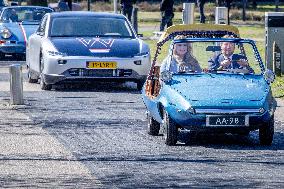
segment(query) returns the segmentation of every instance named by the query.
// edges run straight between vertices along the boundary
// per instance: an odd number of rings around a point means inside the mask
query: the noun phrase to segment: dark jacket
[[[225,56],[224,58],[223,54],[219,54],[208,61],[208,66],[209,70],[216,70],[220,67],[220,63],[225,60]],[[238,60],[243,59],[247,60],[248,59],[244,56],[237,54],[233,54],[232,59],[232,65],[231,65],[226,69],[242,69],[242,68],[237,62]],[[248,69],[250,73],[251,73],[255,72],[249,67],[246,68]]]
[[[174,0],[162,0],[162,2],[160,4],[160,11],[172,11],[173,13],[173,10]]]
[[[123,6],[133,6],[133,4],[135,4],[137,0],[121,0],[121,3],[119,3]]]
[[[59,11],[69,11],[70,9],[68,6],[67,2],[64,0],[59,0],[58,5]]]

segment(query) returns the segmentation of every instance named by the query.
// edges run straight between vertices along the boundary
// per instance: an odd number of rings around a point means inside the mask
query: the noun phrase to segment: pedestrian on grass
[[[166,27],[168,27],[172,25],[173,25],[172,18],[173,20],[174,15],[174,11],[173,7],[174,3],[174,0],[162,0],[160,4],[161,17],[160,30],[160,31],[164,31],[166,25]]]
[[[137,0],[121,0],[121,4],[120,2],[121,6],[122,14],[126,16],[131,23],[132,12],[133,10],[133,5],[135,4]]]
[[[198,8],[199,6],[200,18],[200,23],[205,23],[205,19],[206,19],[204,12],[204,5],[206,0],[197,0]]]

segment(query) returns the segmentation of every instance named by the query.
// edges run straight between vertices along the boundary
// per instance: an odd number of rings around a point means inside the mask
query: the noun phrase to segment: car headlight
[[[169,71],[165,71],[161,73],[160,77],[162,81],[167,82],[171,80],[172,78],[172,73]]]
[[[260,108],[259,111],[259,113],[263,114],[265,111],[265,109],[264,108]]]
[[[5,39],[7,39],[11,37],[12,35],[12,34],[9,29],[5,28],[1,30],[1,36]]]
[[[274,72],[268,69],[266,71],[265,69],[264,76],[266,80],[269,84],[273,82],[275,80],[275,76]]]
[[[67,54],[65,53],[63,53],[55,51],[48,51],[48,54],[51,56],[67,56]]]
[[[134,56],[147,56],[151,53],[147,52],[140,52],[142,53],[138,53]]]
[[[191,107],[190,107],[185,111],[191,114],[195,114],[195,109]]]

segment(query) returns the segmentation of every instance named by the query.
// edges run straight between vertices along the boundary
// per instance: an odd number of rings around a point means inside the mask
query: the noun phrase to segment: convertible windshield
[[[72,37],[70,36],[79,37],[107,37],[112,36],[110,37],[127,38],[133,38],[134,36],[128,24],[125,19],[108,18],[102,17],[104,18],[96,17],[63,17],[59,18],[54,18],[52,22],[50,33],[50,37]]]
[[[176,74],[193,73],[207,73],[234,74],[258,74],[262,73],[263,64],[259,55],[254,46],[251,42],[243,40],[226,40],[222,41],[221,39],[215,41],[213,40],[209,40],[199,41],[195,39],[191,41],[185,40],[177,40],[170,44],[166,44],[162,46],[161,54],[158,55],[157,59],[156,66],[160,66],[161,73],[166,70]],[[169,49],[168,51],[165,49]]]
[[[47,13],[52,12],[52,10],[48,8],[34,7],[10,7],[4,9],[1,14],[1,21],[4,22],[40,22],[43,16]]]

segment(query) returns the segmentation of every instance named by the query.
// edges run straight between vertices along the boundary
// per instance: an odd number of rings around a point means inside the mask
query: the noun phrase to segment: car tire
[[[46,84],[44,80],[42,71],[43,71],[44,66],[42,52],[40,55],[40,73],[41,71],[40,80],[40,88],[43,90],[50,90],[52,89],[52,85],[50,84]]]
[[[154,136],[158,136],[159,134],[160,129],[160,125],[158,121],[157,123],[156,119],[155,121],[151,115],[150,116],[148,112],[147,116],[148,124],[148,134]]]
[[[259,140],[261,145],[271,145],[273,140],[274,130],[274,116],[273,116],[268,123],[267,123],[263,125],[259,128]]]
[[[177,141],[178,130],[177,125],[169,115],[167,111],[165,109],[163,112],[163,121],[164,139],[166,144],[170,146],[175,145],[176,145]]]
[[[44,80],[43,81],[43,77],[41,77],[40,82],[40,88],[43,90],[51,90],[52,89],[52,85],[50,84],[46,84]]]
[[[29,68],[28,67],[27,75],[29,84],[30,83],[37,83],[38,81],[38,79],[33,79],[31,75],[32,75]]]

